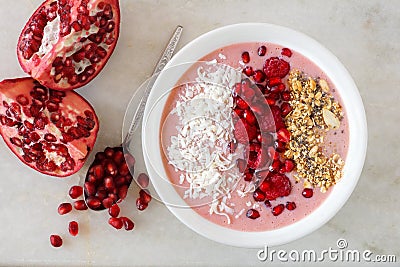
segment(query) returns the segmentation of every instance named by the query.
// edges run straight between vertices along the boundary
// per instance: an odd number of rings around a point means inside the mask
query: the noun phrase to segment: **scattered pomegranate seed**
[[[121,221],[122,220],[125,230],[129,231],[133,229],[134,227],[134,223],[133,221],[126,217],[120,217]]]
[[[70,188],[69,195],[72,199],[75,199],[79,197],[83,194],[83,188],[80,186],[73,186]]]
[[[241,56],[243,63],[247,64],[248,63],[250,62],[250,57],[249,52],[245,51],[246,52],[243,52]]]
[[[61,203],[58,208],[58,212],[61,216],[62,215],[69,213],[72,209],[72,205],[69,203]]]
[[[289,91],[283,91],[281,94],[281,96],[282,100],[286,101],[290,101],[291,100],[291,96]]]
[[[288,48],[282,48],[281,54],[285,56],[290,57],[292,56],[292,51]]]
[[[253,209],[249,209],[246,214],[246,217],[252,219],[258,219],[256,218],[260,217],[260,213],[257,210]]]
[[[268,82],[268,86],[272,87],[275,86],[276,86],[282,83],[281,78],[277,77],[273,77],[269,79]]]
[[[270,166],[269,167],[269,171],[275,173],[279,172],[279,171],[281,164],[280,160],[278,159],[279,160],[274,160]]]
[[[282,116],[285,117],[292,111],[292,108],[289,103],[285,102],[283,104],[282,102],[281,108],[282,112]]]
[[[253,197],[255,201],[260,202],[264,201],[266,197],[264,192],[259,188],[255,190],[253,194]]]
[[[78,200],[74,202],[74,208],[77,210],[87,210],[88,208],[84,200]]]
[[[109,209],[108,212],[111,217],[118,217],[119,213],[120,213],[120,209],[118,205],[117,204],[113,204]]]
[[[110,219],[109,217],[108,223],[112,226],[117,229],[121,229],[124,225],[124,224],[121,218],[119,218],[111,217]]]
[[[77,222],[76,221],[72,221],[70,222],[69,223],[69,233],[73,236],[77,236],[79,231],[79,227]]]
[[[313,189],[309,188],[304,188],[302,192],[302,196],[306,198],[311,198],[313,195]]]
[[[139,197],[140,198],[137,198],[136,202],[136,206],[138,210],[142,211],[146,209],[148,207],[148,203],[146,203],[143,199]]]
[[[266,46],[263,45],[259,47],[257,53],[258,51],[258,55],[260,56],[264,56],[266,54],[267,50]]]
[[[284,204],[280,204],[272,208],[272,214],[275,216],[277,216],[281,214],[285,208]]]
[[[296,207],[296,206],[295,202],[287,202],[286,205],[286,209],[290,210],[294,210]]]
[[[265,180],[259,185],[259,189],[263,192],[265,193],[271,186],[271,185],[268,181],[267,179],[263,179]]]
[[[264,202],[267,208],[270,208],[272,206],[269,200],[265,200],[265,202]]]
[[[61,247],[63,243],[63,242],[62,238],[58,235],[51,235],[50,238],[50,242],[53,247]]]
[[[244,176],[244,180],[250,182],[248,181],[252,181],[254,174],[247,172],[249,173],[245,173]]]
[[[145,203],[149,203],[152,199],[151,195],[150,194],[147,190],[141,189],[139,192],[139,196]]]

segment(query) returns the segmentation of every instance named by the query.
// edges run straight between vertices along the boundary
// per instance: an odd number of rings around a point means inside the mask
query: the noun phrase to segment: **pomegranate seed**
[[[88,208],[84,200],[78,200],[74,202],[74,208],[77,210],[87,210]]]
[[[111,217],[110,219],[109,217],[108,223],[116,229],[121,229],[124,225],[123,220],[122,222],[121,218],[117,218]]]
[[[283,102],[281,106],[282,112],[283,113],[281,113],[283,117],[285,117],[291,112],[292,108],[290,104],[286,102],[284,102],[284,104]]]
[[[274,143],[275,150],[280,153],[284,152],[286,148],[286,144],[283,142],[278,140],[277,139]]]
[[[85,193],[89,196],[94,196],[96,192],[96,188],[94,184],[90,182],[85,182],[84,185]]]
[[[252,67],[250,66],[246,66],[243,70],[242,72],[247,76],[250,77],[254,75],[254,71]]]
[[[152,199],[151,195],[150,194],[147,190],[141,189],[139,192],[140,199],[141,198],[144,202],[145,203],[149,203]]]
[[[264,192],[259,188],[255,190],[253,194],[253,197],[255,201],[260,202],[264,201],[266,197]]]
[[[247,63],[246,64],[250,62],[250,57],[249,52],[245,51],[246,52],[243,52],[241,56],[243,63]]]
[[[53,247],[61,247],[63,243],[63,242],[62,238],[58,235],[51,235],[50,238],[50,242]]]
[[[120,213],[120,209],[118,205],[117,204],[113,204],[109,209],[108,212],[111,217],[118,217],[119,213]]]
[[[125,185],[121,186],[118,190],[118,195],[121,200],[125,199],[127,195],[128,189],[128,185]]]
[[[283,91],[281,94],[281,96],[282,100],[286,101],[290,101],[291,100],[291,96],[289,91]]]
[[[248,123],[253,125],[256,124],[257,120],[253,112],[252,111],[247,109],[248,110],[244,110],[243,117]]]
[[[282,83],[281,78],[277,77],[272,77],[274,78],[270,78],[268,81],[268,86],[272,87],[275,86],[276,86]]]
[[[304,190],[302,192],[302,196],[306,198],[311,198],[313,195],[313,189],[309,188],[304,188]]]
[[[257,53],[258,51],[258,55],[260,56],[264,56],[266,54],[267,50],[266,46],[263,45],[259,47]]]
[[[281,54],[285,56],[290,57],[292,56],[292,51],[288,48],[282,48]]]
[[[96,197],[88,197],[87,200],[87,204],[89,208],[93,209],[97,209],[101,206],[102,202]]]
[[[68,213],[72,210],[72,205],[69,203],[61,203],[58,208],[58,212],[60,215],[64,215]]]
[[[254,174],[250,173],[245,173],[244,176],[244,180],[250,182],[248,181],[252,181]]]
[[[126,217],[120,217],[121,221],[122,220],[125,230],[129,231],[133,229],[134,227],[134,223],[133,221]]]
[[[79,227],[77,222],[76,221],[72,221],[70,222],[69,223],[69,233],[73,236],[77,236],[79,231]]]
[[[105,208],[109,208],[114,204],[114,200],[112,198],[108,197],[106,199],[105,197],[102,201],[102,203]]]
[[[284,162],[285,172],[290,172],[294,169],[295,165],[293,160],[287,159],[286,158]]]
[[[290,210],[294,210],[296,207],[296,206],[295,202],[287,202],[286,205],[286,209]]]
[[[75,199],[79,197],[83,194],[83,188],[80,186],[72,186],[69,191],[69,196],[73,199]]]
[[[287,143],[290,141],[290,135],[289,131],[285,128],[282,128],[277,131],[277,136],[278,140],[282,142]]]
[[[136,206],[138,210],[142,211],[146,209],[148,207],[148,203],[144,202],[142,198],[138,197],[140,198],[137,198],[136,202]]]
[[[264,204],[265,204],[267,208],[270,208],[272,206],[269,200],[265,200]]]
[[[278,158],[278,160],[274,160],[270,166],[269,167],[269,171],[275,173],[279,172],[280,166],[281,166],[281,162],[279,160]]]
[[[257,210],[253,209],[249,209],[246,213],[246,217],[252,219],[258,219],[256,218],[260,217],[260,213]]]
[[[239,98],[237,98],[236,102],[236,106],[243,110],[249,109],[248,108],[249,106],[248,105],[243,99]]]
[[[253,78],[256,83],[260,83],[264,82],[266,77],[263,71],[261,70],[256,70],[254,73]]]
[[[272,208],[272,214],[275,216],[277,216],[281,214],[285,208],[284,204],[280,204]]]

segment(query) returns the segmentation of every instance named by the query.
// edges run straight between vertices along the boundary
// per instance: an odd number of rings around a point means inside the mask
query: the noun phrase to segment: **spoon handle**
[[[123,141],[124,144],[129,144],[130,141],[134,133],[137,129],[143,117],[144,112],[147,101],[151,90],[153,86],[156,79],[151,78],[145,90],[135,113],[127,134]],[[152,76],[156,75],[163,70],[165,66],[171,59],[182,34],[183,28],[182,26],[178,26],[169,41],[166,47],[153,72]]]

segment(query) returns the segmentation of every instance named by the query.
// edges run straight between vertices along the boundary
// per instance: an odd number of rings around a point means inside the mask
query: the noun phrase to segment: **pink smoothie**
[[[199,201],[187,198],[185,200],[198,214],[210,221],[225,227],[241,231],[263,231],[276,229],[293,223],[302,219],[311,213],[327,198],[330,193],[331,188],[325,193],[321,193],[318,188],[314,189],[314,194],[312,198],[307,199],[302,196],[303,182],[296,183],[293,177],[293,173],[287,174],[291,181],[292,190],[290,195],[271,202],[272,206],[280,204],[285,204],[289,201],[296,202],[296,209],[290,211],[285,209],[279,216],[274,216],[271,212],[271,208],[266,208],[263,202],[255,202],[251,192],[244,197],[239,196],[235,191],[244,187],[249,183],[241,179],[238,185],[231,193],[231,198],[227,203],[234,203],[234,214],[230,216],[231,222],[227,223],[226,217],[214,214],[209,216],[209,207],[206,203],[211,198]],[[199,60],[201,61],[210,61],[216,59],[218,63],[226,64],[234,68],[244,67],[240,64],[242,51],[249,51],[251,61],[247,64],[256,69],[261,69],[266,59],[272,56],[282,57],[281,52],[282,46],[269,43],[240,43],[221,48],[212,52]],[[176,117],[169,115],[171,111],[176,105],[177,100],[182,88],[177,87],[169,96],[163,114],[161,128],[162,136],[160,136],[162,145],[161,152],[165,169],[169,179],[175,186],[178,193],[182,196],[187,188],[187,184],[179,185],[179,177],[182,172],[176,172],[175,168],[169,164],[164,149],[170,145],[170,137],[177,134],[176,125],[177,121]],[[342,105],[344,116],[339,129],[329,132],[326,137],[325,146],[326,152],[330,154],[334,152],[340,155],[344,161],[346,158],[349,137],[348,124],[344,107]],[[297,69],[314,78],[319,77],[327,81],[331,89],[331,93],[336,100],[341,104],[340,95],[335,90],[335,86],[321,69],[312,62],[297,52],[292,50],[293,54],[290,58],[284,57],[284,59],[290,63],[291,69]],[[184,75],[178,83],[179,85],[183,81],[192,80],[197,75],[196,71],[198,66],[195,63]],[[260,217],[255,220],[250,219],[246,217],[246,211],[251,208],[257,203],[255,207],[260,213]],[[268,49],[266,55],[261,57],[257,55],[257,50],[261,45],[265,45]]]

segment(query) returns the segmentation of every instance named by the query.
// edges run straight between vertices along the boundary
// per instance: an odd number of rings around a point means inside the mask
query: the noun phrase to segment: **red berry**
[[[290,210],[294,210],[296,207],[296,206],[295,202],[287,202],[286,205],[286,209]]]
[[[278,77],[283,78],[289,73],[290,67],[289,63],[284,60],[277,57],[270,57],[265,61],[264,66],[263,68],[264,72],[268,78],[274,77]]]
[[[118,205],[117,204],[113,204],[109,209],[108,212],[111,217],[118,217],[119,213],[120,213],[120,209]]]
[[[246,214],[246,217],[252,219],[258,219],[256,218],[260,217],[260,215],[258,211],[254,209],[249,209]]]
[[[61,247],[63,243],[63,242],[62,238],[58,235],[51,235],[50,238],[50,242],[53,247]]]
[[[69,191],[69,196],[73,199],[75,199],[79,197],[83,194],[83,188],[80,186],[72,186]]]
[[[295,165],[294,161],[289,159],[285,159],[284,163],[285,171],[286,172],[290,172],[294,169]]]
[[[72,205],[69,203],[63,203],[59,205],[58,209],[58,213],[61,215],[63,215],[69,213],[72,209]]]
[[[78,235],[79,231],[79,226],[77,222],[76,221],[73,221],[69,222],[69,233],[73,236],[74,236]]]
[[[309,188],[304,188],[304,190],[302,192],[303,197],[307,198],[311,198],[313,195],[313,189]]]
[[[283,211],[285,208],[284,204],[280,204],[278,205],[274,207],[273,206],[272,213],[275,217],[276,216],[280,215]]]
[[[266,190],[265,195],[266,195],[266,199],[270,200],[274,200],[279,197],[281,197],[288,196],[291,192],[291,183],[289,179],[286,175],[280,174],[272,174],[269,178],[268,180],[270,184],[270,187]]]
[[[243,63],[247,63],[246,64],[250,62],[250,57],[249,52],[245,51],[246,52],[243,52],[241,56]]]

